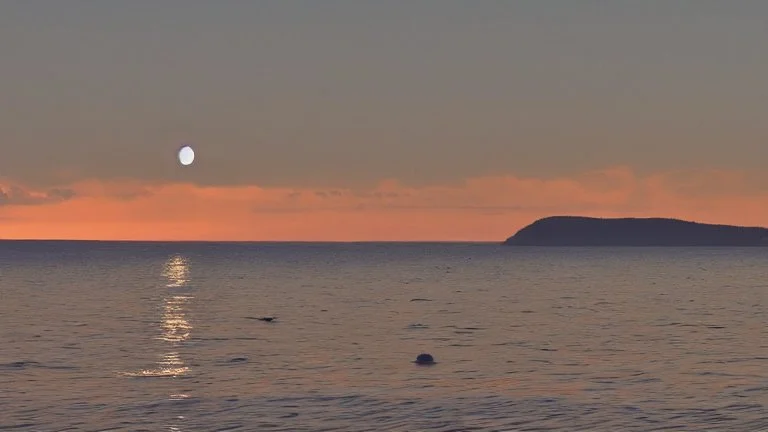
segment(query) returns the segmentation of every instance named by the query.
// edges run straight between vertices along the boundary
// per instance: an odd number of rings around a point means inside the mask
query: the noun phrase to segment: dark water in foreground
[[[149,430],[154,431],[549,431],[768,431],[768,248],[740,249],[508,248],[485,244],[161,244],[0,242],[0,430],[59,431]],[[429,368],[411,363],[420,352],[431,352],[439,363]],[[275,314],[273,324],[245,318]]]

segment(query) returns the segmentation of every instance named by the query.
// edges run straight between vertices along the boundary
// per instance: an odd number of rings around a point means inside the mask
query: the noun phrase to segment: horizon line
[[[0,238],[0,242],[69,242],[92,243],[233,243],[242,244],[246,243],[251,244],[284,244],[288,243],[339,244],[381,243],[416,244],[492,244],[502,243],[503,240],[496,241],[482,240],[156,240],[116,239],[58,239],[54,238],[48,239],[35,239],[31,238],[25,239],[8,239]]]

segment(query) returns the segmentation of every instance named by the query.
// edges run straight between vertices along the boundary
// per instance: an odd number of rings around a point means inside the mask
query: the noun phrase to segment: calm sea
[[[35,431],[535,431],[768,431],[768,248],[518,248],[487,244],[284,244],[0,242],[0,429]],[[425,367],[412,362],[422,352],[432,353],[438,364]],[[272,324],[250,318],[275,315]]]

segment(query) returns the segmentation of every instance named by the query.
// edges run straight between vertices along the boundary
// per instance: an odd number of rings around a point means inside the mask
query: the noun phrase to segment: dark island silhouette
[[[553,216],[538,220],[523,228],[502,243],[511,246],[661,246],[674,247],[707,246],[768,246],[768,229],[760,227],[753,227],[707,224],[668,218],[600,218],[573,216]]]

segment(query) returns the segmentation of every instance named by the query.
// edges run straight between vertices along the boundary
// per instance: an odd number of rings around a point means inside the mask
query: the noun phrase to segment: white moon
[[[191,165],[194,161],[195,155],[194,150],[189,146],[184,146],[179,150],[178,154],[178,158],[180,163],[185,166]]]

